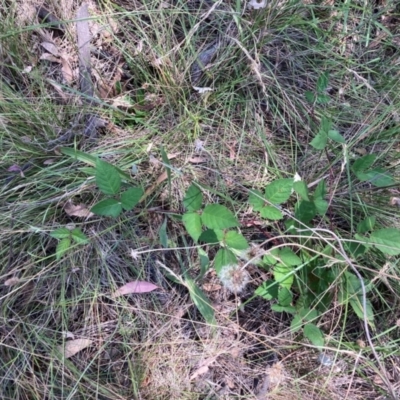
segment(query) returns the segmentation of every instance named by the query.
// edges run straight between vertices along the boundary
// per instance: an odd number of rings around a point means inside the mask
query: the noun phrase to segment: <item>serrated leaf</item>
[[[344,144],[345,142],[345,138],[336,130],[329,130],[328,135],[329,138],[334,141],[340,143]]]
[[[359,296],[352,297],[349,301],[350,305],[358,317],[362,320],[364,320],[363,304],[361,295],[357,295]],[[374,320],[374,315],[372,305],[371,303],[367,298],[366,303],[366,314],[368,323],[372,326],[374,326],[373,322]]]
[[[275,281],[279,283],[281,287],[284,287],[290,290],[294,281],[293,267],[287,266],[280,264],[278,264],[274,266],[273,273]]]
[[[275,221],[276,220],[281,220],[283,217],[283,215],[281,211],[275,207],[273,206],[264,206],[260,211],[260,213],[261,217],[267,219]]]
[[[200,215],[196,212],[188,212],[183,215],[182,220],[183,223],[187,231],[192,238],[197,242],[199,238],[202,233],[202,224]]]
[[[319,128],[319,133],[328,136],[329,130],[331,129],[332,123],[331,119],[325,116],[322,116],[321,121],[320,130]]]
[[[330,99],[330,96],[325,94],[318,94],[316,98],[316,102],[319,104],[325,104],[329,103]]]
[[[219,235],[218,236],[217,232],[221,232],[223,231],[208,229],[201,233],[201,234],[199,238],[198,239],[199,242],[202,242],[210,244],[216,244],[220,242],[222,240],[223,234],[222,234],[220,238]]]
[[[323,150],[326,146],[328,141],[328,137],[326,134],[322,133],[318,133],[310,143],[311,146],[318,150]]]
[[[144,193],[143,189],[138,187],[133,187],[129,189],[122,193],[121,198],[121,204],[123,208],[127,211],[131,210],[138,204]]]
[[[288,200],[292,192],[293,183],[293,179],[285,178],[281,179],[278,179],[267,185],[265,189],[265,198],[272,203],[276,205],[282,204]]]
[[[328,210],[329,204],[327,201],[321,198],[317,198],[315,199],[314,199],[313,203],[315,207],[316,211],[319,215],[324,216]]]
[[[316,216],[317,212],[314,202],[302,201],[298,203],[295,211],[295,217],[301,221],[306,224],[308,223]]]
[[[286,307],[291,305],[293,298],[293,296],[290,290],[289,291],[286,287],[282,287],[279,291],[278,296],[278,301],[281,306],[285,306]]]
[[[96,179],[96,183],[98,187],[101,192],[107,195],[115,195],[119,192],[121,184],[121,178],[117,169],[112,165],[104,161],[98,159],[96,162],[96,173],[95,177]]]
[[[264,282],[261,286],[256,289],[255,294],[262,297],[267,300],[277,299],[278,298],[279,288],[279,284],[276,282],[272,280],[266,280],[268,281]]]
[[[65,228],[59,228],[54,231],[50,233],[50,236],[56,239],[60,239],[69,238],[71,234],[71,232],[69,229]]]
[[[225,243],[228,247],[239,250],[244,250],[248,248],[249,246],[247,241],[244,236],[235,231],[228,231],[225,236]]]
[[[280,249],[278,248],[274,248],[270,250],[265,254],[263,258],[263,263],[272,265],[276,264],[279,260]]]
[[[368,154],[358,159],[352,164],[351,169],[354,173],[364,171],[369,168],[373,165],[376,159],[376,155],[372,154]]]
[[[369,243],[374,245],[383,253],[389,255],[400,255],[400,230],[393,228],[386,228],[384,229],[377,230],[371,233]]]
[[[271,310],[277,312],[286,312],[292,314],[296,314],[296,310],[295,307],[291,306],[282,306],[278,304],[275,304],[271,305]]]
[[[229,211],[226,207],[219,204],[212,204],[206,206],[201,216],[202,221],[204,225],[208,228],[213,229],[225,229],[238,226],[239,224],[237,219],[230,210]]]
[[[56,249],[56,259],[59,260],[61,259],[64,254],[68,251],[71,245],[71,239],[69,238],[64,238],[58,242]]]
[[[318,77],[317,84],[317,91],[320,93],[326,91],[327,87],[328,89],[329,78],[329,74],[328,72],[324,72]]]
[[[293,188],[296,193],[303,199],[309,201],[309,197],[307,184],[302,180],[300,181],[295,181],[293,184]]]
[[[187,287],[189,291],[190,296],[193,302],[207,323],[213,326],[216,326],[216,322],[213,308],[209,299],[204,293],[196,284],[192,279],[188,278],[185,281]]]
[[[318,348],[322,348],[324,345],[324,336],[322,332],[315,324],[309,323],[304,326],[304,335],[312,344]]]
[[[369,181],[373,185],[377,187],[383,187],[393,185],[395,182],[390,173],[382,168],[376,168],[376,169],[365,171],[357,172],[355,173],[357,177],[360,181]]]
[[[71,231],[71,236],[74,241],[78,244],[86,244],[90,241],[89,240],[85,234],[78,228],[76,228]]]
[[[105,199],[94,205],[91,209],[91,211],[97,215],[104,216],[108,216],[117,217],[122,211],[122,206],[119,202],[114,199]]]
[[[287,266],[297,266],[301,264],[302,264],[302,262],[301,258],[296,255],[289,247],[285,247],[281,249],[279,253],[279,257],[282,263]]]
[[[254,211],[259,211],[264,207],[265,201],[265,200],[261,192],[257,190],[254,190],[250,192],[249,199],[249,204],[253,207]]]
[[[222,248],[220,249],[219,249],[215,257],[214,262],[214,266],[217,273],[218,274],[219,274],[222,268],[227,265],[233,265],[237,264],[237,259],[234,253],[228,249]]]
[[[203,199],[202,192],[198,186],[194,184],[192,184],[188,189],[183,200],[183,203],[185,207],[188,211],[197,211],[201,208]]]
[[[324,179],[320,181],[317,186],[314,193],[314,199],[319,198],[324,198],[326,195],[326,184]]]
[[[315,99],[315,96],[313,92],[311,91],[307,91],[306,90],[305,95],[306,100],[310,103],[314,103]]]
[[[375,216],[371,216],[366,218],[365,219],[357,224],[357,233],[362,234],[366,233],[367,232],[372,231],[375,225],[376,221],[376,217]]]
[[[296,314],[293,318],[291,322],[290,328],[292,333],[295,333],[300,330],[303,324],[303,319],[299,316],[301,315]]]

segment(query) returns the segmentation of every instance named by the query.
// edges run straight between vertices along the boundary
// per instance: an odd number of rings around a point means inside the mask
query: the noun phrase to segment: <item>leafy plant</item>
[[[50,233],[50,236],[54,238],[59,240],[58,244],[56,248],[56,257],[59,261],[63,256],[63,255],[67,253],[73,243],[80,245],[86,244],[90,241],[85,234],[78,228],[75,228],[71,230],[66,228],[59,228],[54,231]]]

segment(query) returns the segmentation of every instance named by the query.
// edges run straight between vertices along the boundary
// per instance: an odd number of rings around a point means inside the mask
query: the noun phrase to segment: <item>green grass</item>
[[[377,216],[377,228],[399,227],[398,206],[389,203],[398,196],[399,160],[399,7],[389,0],[376,7],[362,1],[298,1],[272,2],[263,10],[245,10],[243,2],[225,1],[205,18],[211,4],[179,1],[101,2],[91,8],[91,28],[98,32],[91,45],[103,55],[92,55],[92,78],[102,99],[90,110],[80,101],[77,75],[78,61],[72,3],[48,5],[51,13],[68,21],[65,35],[49,38],[49,28],[37,22],[32,7],[4,1],[0,1],[0,213],[0,398],[7,399],[195,399],[262,398],[262,393],[272,399],[377,399],[398,393],[400,268],[397,256],[388,256],[374,249],[351,261],[364,278],[372,283],[368,298],[373,306],[376,329],[369,327],[377,360],[367,341],[364,324],[349,305],[341,305],[338,297],[344,272],[352,272],[349,264],[341,259],[334,233],[344,245],[354,238],[358,224],[368,216]],[[326,337],[324,351],[334,363],[324,367],[317,361],[320,352],[303,337],[290,331],[291,316],[271,310],[271,303],[253,293],[272,273],[254,264],[247,266],[252,281],[240,296],[225,291],[212,267],[197,284],[210,299],[218,326],[215,330],[206,324],[185,286],[171,280],[159,261],[179,277],[196,279],[200,272],[198,250],[181,223],[184,195],[193,181],[202,186],[204,204],[219,203],[229,208],[242,223],[241,232],[253,245],[270,239],[265,233],[296,250],[315,256],[329,243],[335,249],[328,264],[318,267],[338,271],[336,280],[321,293],[333,295],[333,301],[317,322]],[[286,232],[284,224],[262,220],[247,203],[250,189],[263,190],[268,183],[280,178],[292,178],[297,172],[313,192],[321,178],[326,180],[329,209],[325,216],[314,218],[308,240]],[[140,205],[116,218],[94,216],[87,219],[66,214],[66,201],[91,207],[104,197],[97,188],[93,168],[88,159],[66,156],[62,146],[102,158],[129,175],[124,185],[149,189]],[[365,153],[377,155],[374,167],[384,168],[396,183],[382,188],[358,180],[350,166]],[[196,85],[214,90],[200,95],[191,86],[191,68],[198,54],[229,27],[228,38]],[[55,259],[57,240],[49,236],[56,228],[79,227],[89,239],[89,244],[73,246],[60,260]],[[345,139],[346,146],[331,140],[322,152],[310,146],[325,116]],[[82,136],[77,117],[93,110],[108,123],[93,141]],[[156,292],[112,298],[111,294],[119,287],[132,280],[151,281],[162,288]],[[62,64],[39,59],[46,51],[40,43],[52,40],[75,74],[70,83],[63,74]],[[305,98],[308,91],[315,93],[322,74],[330,74],[325,93],[330,102],[312,104]],[[91,344],[67,359],[59,349],[73,339],[89,339]],[[296,276],[305,291],[312,288],[304,266]],[[52,142],[72,127],[78,134],[58,146]],[[165,220],[169,246],[163,248],[159,230]],[[172,177],[162,176],[166,171],[161,148],[168,154]],[[285,215],[295,212],[293,199],[283,205]],[[212,261],[215,250],[203,246]],[[204,150],[195,150],[201,140]]]

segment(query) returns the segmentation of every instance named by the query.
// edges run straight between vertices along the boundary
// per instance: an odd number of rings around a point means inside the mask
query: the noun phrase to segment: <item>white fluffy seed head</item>
[[[241,269],[239,265],[235,264],[230,264],[232,265],[227,265],[222,268],[219,274],[219,277],[224,287],[234,293],[239,293],[243,291],[248,283],[250,279],[250,277],[248,273],[245,269]]]

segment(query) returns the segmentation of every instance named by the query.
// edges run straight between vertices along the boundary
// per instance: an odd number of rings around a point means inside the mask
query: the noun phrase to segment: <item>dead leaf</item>
[[[72,69],[69,62],[66,57],[62,56],[60,59],[61,61],[62,67],[61,69],[63,77],[66,82],[70,84],[73,82],[74,78]]]
[[[65,343],[65,347],[63,346],[59,346],[59,351],[63,354],[65,358],[69,358],[73,356],[82,350],[90,346],[93,342],[92,340],[88,339],[77,339],[73,340],[70,340]]]
[[[207,162],[207,159],[203,157],[192,157],[188,159],[189,162],[193,164],[198,164],[202,163]]]
[[[57,63],[60,63],[60,59],[49,53],[44,53],[40,56],[40,60],[44,60]]]
[[[65,203],[64,209],[67,214],[67,215],[72,216],[83,218],[90,218],[94,216],[94,214],[87,208],[85,204],[81,203],[77,205],[74,205],[70,199],[66,204]]]
[[[11,166],[6,170],[9,172],[22,172],[22,168],[19,166],[15,164]]]
[[[219,284],[211,283],[204,283],[202,286],[203,290],[207,292],[211,292],[220,290],[223,287]]]
[[[198,369],[190,376],[190,380],[194,380],[195,379],[199,376],[204,374],[208,372],[209,368],[210,365],[215,362],[216,358],[217,357],[212,357],[203,361]]]
[[[140,293],[146,293],[159,289],[159,287],[149,282],[143,281],[133,281],[124,285],[118,289],[113,293],[111,297],[114,298],[127,294]]]
[[[75,339],[75,335],[71,332],[67,331],[63,331],[62,334],[63,337],[67,339]]]
[[[57,160],[53,159],[48,159],[44,161],[43,164],[46,165],[50,165],[52,164]]]
[[[21,280],[17,277],[13,277],[8,279],[4,282],[5,287],[6,286],[13,286],[19,283],[20,281]]]
[[[59,54],[57,46],[53,43],[49,42],[43,42],[42,41],[41,46],[51,54],[57,57],[59,57]]]
[[[390,205],[400,207],[400,198],[396,197],[392,197],[390,200]]]

